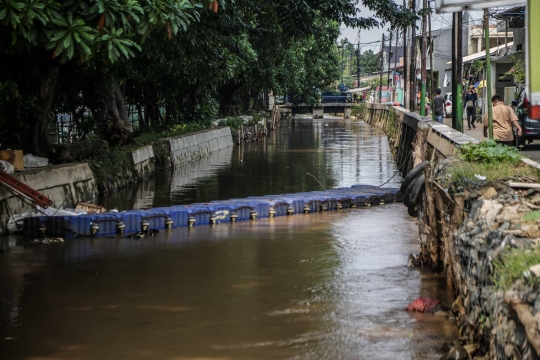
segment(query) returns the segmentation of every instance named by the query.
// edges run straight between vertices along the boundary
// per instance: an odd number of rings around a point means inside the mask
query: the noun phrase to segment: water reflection
[[[342,118],[330,117],[319,120],[299,117],[282,122],[278,131],[272,131],[267,138],[258,143],[249,143],[229,148],[184,166],[171,173],[159,172],[154,179],[141,183],[136,190],[120,191],[100,201],[106,208],[116,208],[120,210],[166,206],[274,194],[321,190],[320,182],[324,188],[346,187],[358,184],[381,185],[393,176],[397,168],[392,158],[386,136],[378,129],[358,120],[346,120]],[[396,186],[401,180],[400,176],[396,176],[386,186]]]
[[[335,359],[423,359],[438,356],[440,344],[453,338],[455,329],[451,321],[428,315],[412,315],[403,311],[408,302],[421,295],[435,296],[450,306],[451,296],[435,276],[406,267],[407,254],[417,249],[415,224],[408,218],[400,205],[386,205],[381,207],[268,219],[209,227],[181,228],[150,239],[82,239],[56,246],[15,249],[6,254],[8,261],[0,264],[0,292],[6,294],[6,283],[18,284],[19,293],[11,293],[14,302],[1,304],[3,310],[17,302],[15,308],[19,312],[16,323],[1,322],[0,358],[91,359],[148,358],[171,359]],[[22,270],[17,280],[12,269]]]
[[[402,205],[386,205],[378,207],[296,216],[163,231],[156,237],[134,240],[127,238],[80,238],[61,244],[32,247],[15,246],[13,236],[0,258],[0,359],[404,359],[440,358],[440,345],[457,337],[453,321],[428,315],[406,313],[403,308],[418,296],[435,297],[449,307],[452,298],[441,277],[406,267],[407,255],[418,251],[416,224],[406,213]],[[110,207],[128,208],[157,206],[321,189],[311,173],[327,188],[364,184],[378,185],[389,179],[396,169],[385,136],[378,130],[358,121],[294,119],[284,123],[264,141],[230,149],[170,174],[162,173],[139,187],[103,200]],[[388,186],[395,186],[399,179],[395,177]]]

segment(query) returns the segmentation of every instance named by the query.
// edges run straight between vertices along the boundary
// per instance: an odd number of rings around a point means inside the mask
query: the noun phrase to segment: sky
[[[361,47],[362,53],[370,49],[375,52],[379,51],[381,46],[380,41],[381,41],[383,32],[386,32],[386,36],[388,33],[389,25],[384,27],[365,30],[360,30],[360,43],[378,42],[374,44],[367,44]],[[452,23],[452,14],[434,14],[432,16],[432,30],[451,27]],[[357,43],[358,29],[349,28],[342,25],[340,38],[348,38],[350,42]],[[365,17],[375,16],[375,14],[367,8],[362,5],[358,5],[360,12],[360,16]],[[482,24],[482,11],[472,11],[471,13],[475,23]],[[421,0],[417,0],[417,4],[421,5],[422,1]]]

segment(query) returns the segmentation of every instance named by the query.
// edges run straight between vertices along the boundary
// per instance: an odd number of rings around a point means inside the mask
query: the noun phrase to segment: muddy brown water
[[[441,277],[422,270],[407,268],[407,255],[418,251],[416,224],[400,203],[375,207],[218,225],[177,229],[139,240],[120,238],[80,238],[61,244],[24,247],[12,236],[2,242],[4,253],[0,255],[0,359],[435,359],[440,357],[442,344],[457,337],[454,321],[427,314],[409,314],[402,309],[418,296],[430,296],[450,305],[452,299]],[[119,193],[103,202],[118,207],[145,207],[286,192],[317,190],[321,187],[307,172],[313,174],[328,188],[361,183],[379,185],[393,175],[395,169],[385,137],[376,129],[355,120],[326,119],[315,121],[305,119],[286,122],[263,143],[254,144],[190,165],[190,170],[179,170],[167,178],[159,176],[129,192]]]

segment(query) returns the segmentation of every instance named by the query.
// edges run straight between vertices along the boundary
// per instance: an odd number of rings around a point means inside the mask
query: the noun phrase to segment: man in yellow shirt
[[[518,137],[522,135],[522,130],[519,124],[518,119],[512,108],[508,106],[506,106],[499,95],[495,95],[492,97],[493,109],[493,135],[495,140],[499,140],[503,144],[510,146],[513,144],[514,136],[513,131],[513,126],[517,128]],[[487,115],[484,115],[483,119],[484,131],[484,137],[488,137],[488,127],[489,127]]]

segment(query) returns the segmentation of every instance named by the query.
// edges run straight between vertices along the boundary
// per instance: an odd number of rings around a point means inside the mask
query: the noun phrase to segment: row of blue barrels
[[[40,236],[49,236],[62,237],[70,239],[78,236],[100,236],[129,233],[133,233],[150,229],[170,229],[183,226],[205,225],[256,219],[347,208],[370,205],[376,205],[388,202],[400,201],[396,197],[397,189],[382,189],[374,187],[360,186],[356,187],[316,192],[264,196],[196,204],[120,212],[114,212],[74,216],[32,217],[24,218],[24,230],[26,235],[35,237]]]

